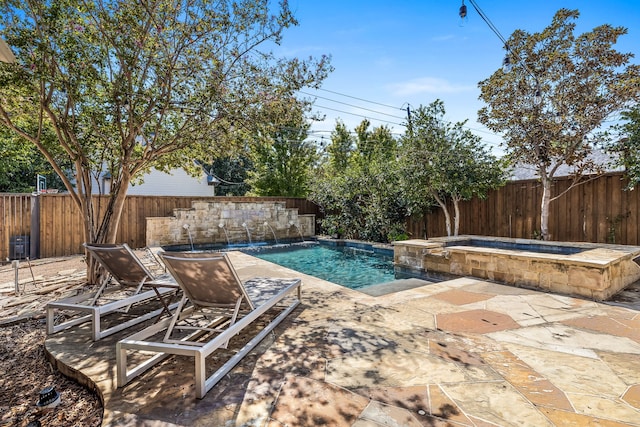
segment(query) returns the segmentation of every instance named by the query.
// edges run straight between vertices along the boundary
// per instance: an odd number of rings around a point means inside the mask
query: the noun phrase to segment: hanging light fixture
[[[468,21],[467,14],[467,7],[464,3],[464,0],[462,0],[462,4],[459,10],[460,24],[460,26],[462,26]]]
[[[534,101],[535,105],[540,105],[542,102],[542,98],[541,91],[539,83],[536,83],[536,88],[534,96]]]
[[[502,68],[504,73],[508,73],[512,70],[512,66],[511,59],[510,60],[508,49],[507,50],[507,54],[506,54],[504,59],[503,60]]]
[[[467,17],[467,7],[464,3],[464,0],[462,0],[462,4],[459,10],[459,15],[461,19],[463,19]]]

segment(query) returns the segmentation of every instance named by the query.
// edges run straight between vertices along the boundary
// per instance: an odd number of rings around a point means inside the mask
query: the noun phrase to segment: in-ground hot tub
[[[418,276],[435,272],[493,280],[507,284],[584,297],[597,300],[606,300],[640,278],[640,266],[633,261],[640,256],[640,247],[635,246],[544,241],[476,236],[458,236],[422,240],[418,239],[394,242],[394,262],[397,269],[405,274]]]

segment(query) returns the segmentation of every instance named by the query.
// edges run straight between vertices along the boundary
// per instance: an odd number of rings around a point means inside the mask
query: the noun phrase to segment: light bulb
[[[539,85],[536,85],[536,88],[534,96],[534,101],[535,105],[540,105],[542,102],[542,97],[540,87]]]
[[[468,21],[467,12],[467,7],[464,3],[464,0],[463,0],[461,6],[459,10],[459,15],[460,19],[459,24],[460,26],[464,26]]]
[[[511,61],[507,53],[503,61],[502,67],[503,71],[505,74],[508,73],[512,70],[512,66]]]

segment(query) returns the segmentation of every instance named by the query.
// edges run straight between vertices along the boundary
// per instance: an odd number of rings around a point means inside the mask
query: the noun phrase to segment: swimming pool
[[[289,248],[285,250],[276,249],[256,252],[250,252],[253,256],[279,265],[353,289],[357,289],[377,284],[385,283],[395,280],[393,257],[360,248],[341,246],[329,246],[320,244],[309,247],[297,248]]]

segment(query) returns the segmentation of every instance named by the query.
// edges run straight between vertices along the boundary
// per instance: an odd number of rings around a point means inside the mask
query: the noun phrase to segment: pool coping
[[[419,275],[431,271],[441,272],[492,280],[509,285],[529,288],[598,300],[606,300],[636,281],[640,279],[640,269],[635,261],[640,257],[640,246],[602,244],[581,242],[548,242],[535,240],[465,235],[448,238],[443,237],[424,240],[416,239],[394,242],[394,263]],[[522,250],[460,245],[455,244],[471,240],[481,240],[491,242],[506,242],[525,245],[532,242],[539,246],[556,246],[580,248],[581,252],[565,255]]]

